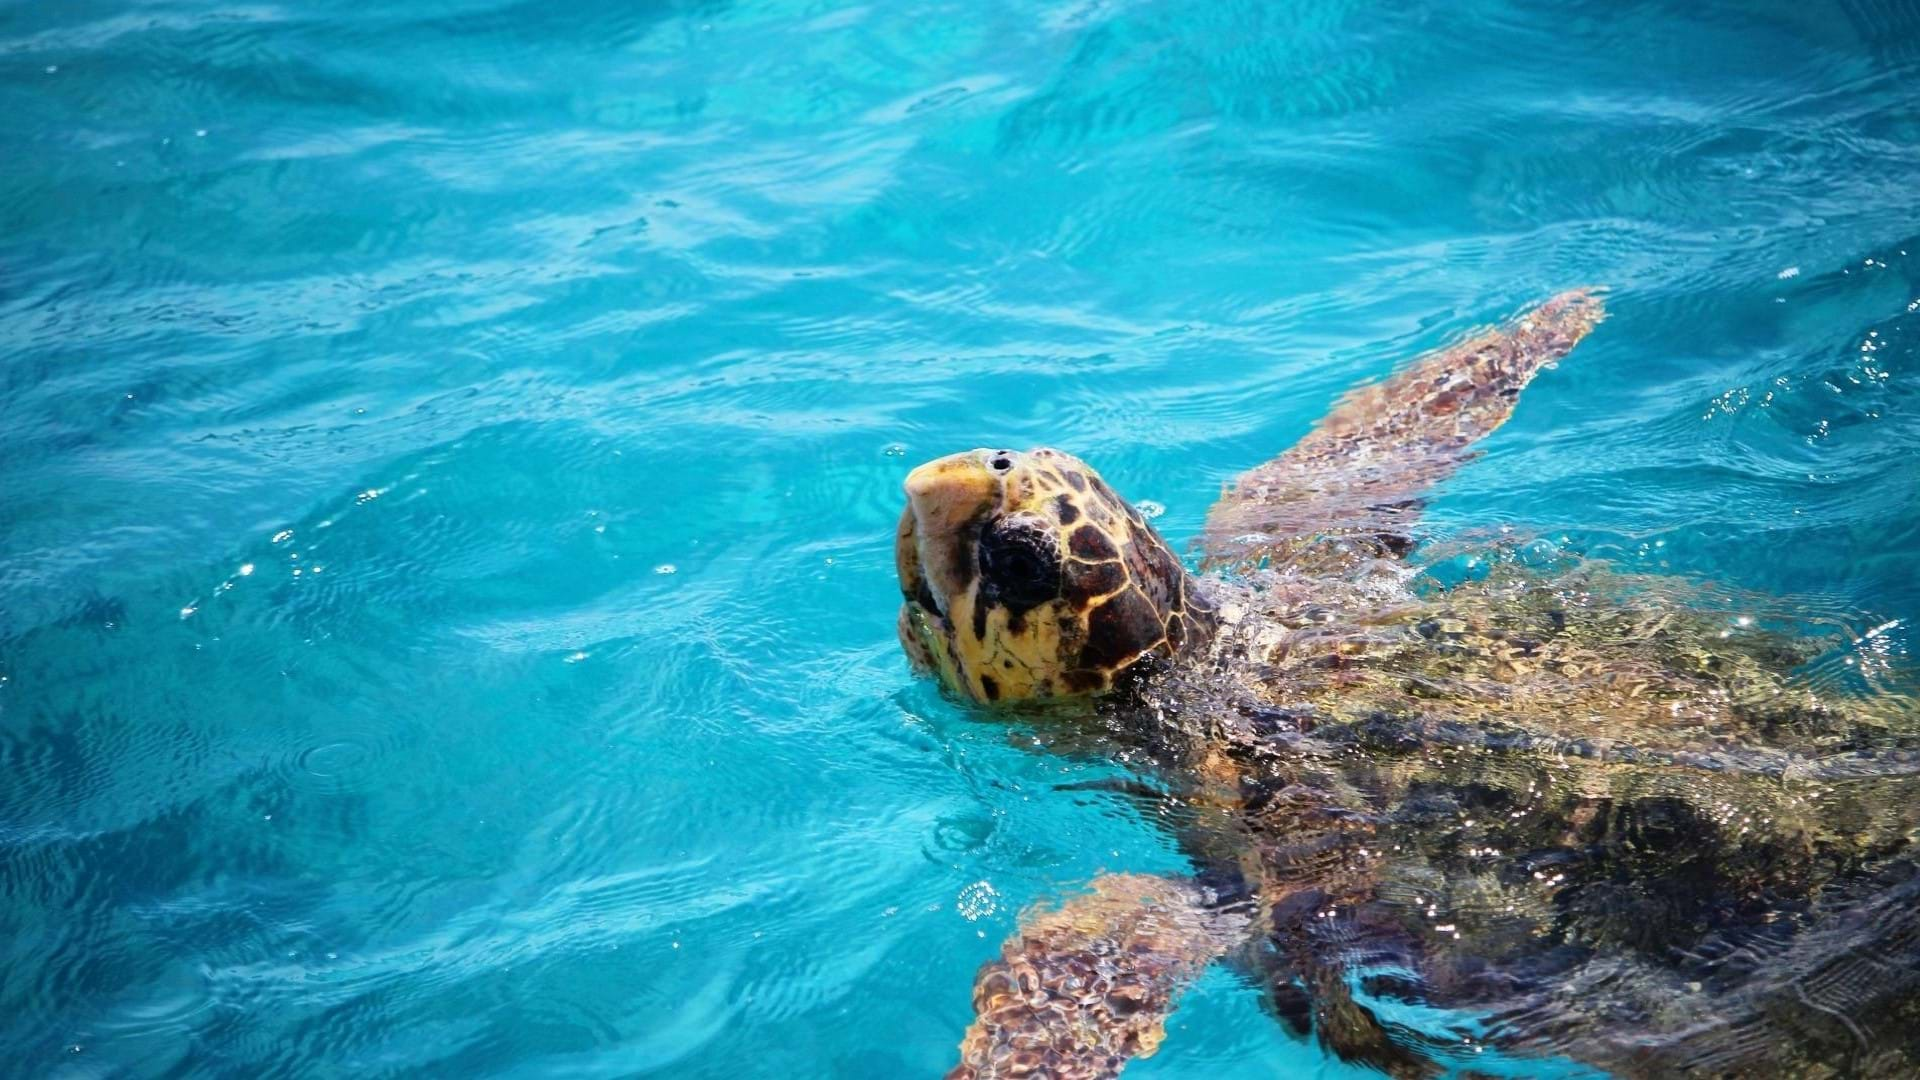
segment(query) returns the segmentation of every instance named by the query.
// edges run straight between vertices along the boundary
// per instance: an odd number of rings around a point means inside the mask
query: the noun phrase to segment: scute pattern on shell
[[[1910,1075],[1920,1064],[1920,1040],[1903,1040],[1920,1005],[1920,915],[1898,917],[1894,896],[1920,890],[1920,706],[1895,684],[1863,696],[1824,693],[1795,674],[1849,639],[1794,628],[1763,600],[1585,564],[1536,569],[1486,550],[1487,577],[1374,605],[1372,570],[1344,578],[1286,568],[1215,586],[1224,616],[1209,659],[1170,670],[1146,696],[1160,729],[1181,732],[1168,775],[1192,778],[1178,790],[1220,808],[1220,822],[1181,838],[1202,865],[1233,866],[1263,903],[1262,932],[1277,1009],[1298,986],[1302,1021],[1337,1055],[1406,1078],[1438,1075],[1460,1046],[1387,1021],[1382,1000],[1498,1019],[1473,1029],[1474,1046],[1514,1061],[1530,1054],[1571,1057],[1627,1077],[1853,1075],[1847,1061],[1876,1061],[1867,1076]],[[1815,1006],[1843,1000],[1859,1037]],[[1385,967],[1392,978],[1352,975]]]

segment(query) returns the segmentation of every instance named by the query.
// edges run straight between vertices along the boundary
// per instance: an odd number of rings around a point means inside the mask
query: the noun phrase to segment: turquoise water
[[[1222,482],[1298,438],[1340,389],[1563,287],[1608,284],[1615,314],[1443,490],[1429,517],[1443,534],[1508,524],[1575,551],[1778,594],[1905,657],[1920,597],[1920,10],[1907,0],[1777,4],[1361,5],[1224,2],[521,4],[9,3],[0,12],[0,1056],[22,1075],[932,1076],[952,1062],[974,973],[1029,902],[1066,893],[1101,870],[1179,870],[1172,840],[1120,798],[1058,785],[1116,775],[1115,766],[1046,757],[910,679],[893,639],[892,529],[907,468],[956,448],[1052,443],[1084,456],[1184,542]],[[1166,1047],[1130,1077],[1358,1076],[1265,1018],[1254,989],[1215,971],[1175,1015]]]

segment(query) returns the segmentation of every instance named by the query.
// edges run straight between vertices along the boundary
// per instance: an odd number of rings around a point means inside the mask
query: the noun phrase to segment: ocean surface
[[[1780,597],[1901,671],[1920,613],[1920,13],[1915,0],[1389,4],[1206,1],[609,3],[8,0],[0,6],[0,1061],[17,1076],[935,1076],[970,1018],[970,979],[1030,903],[1069,894],[1101,870],[1180,871],[1172,839],[1124,799],[1084,789],[1119,767],[1053,757],[910,678],[895,641],[891,537],[909,467],[960,448],[1052,444],[1085,457],[1184,545],[1223,482],[1299,438],[1341,390],[1569,286],[1609,286],[1612,316],[1437,495],[1428,519],[1442,537],[1510,527],[1573,553]],[[1254,987],[1215,970],[1174,1015],[1165,1047],[1129,1077],[1362,1076],[1269,1020]]]

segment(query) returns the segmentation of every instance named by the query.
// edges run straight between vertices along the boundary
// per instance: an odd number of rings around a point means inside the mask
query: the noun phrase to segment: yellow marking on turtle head
[[[896,538],[896,561],[903,598],[898,630],[914,668],[932,674],[953,692],[974,702],[990,703],[1085,695],[1107,689],[1121,673],[1147,654],[1171,654],[1212,627],[1209,615],[1190,597],[1184,569],[1157,534],[1082,461],[1056,450],[1042,448],[1024,452],[981,449],[942,458],[916,468],[904,483],[908,501]]]

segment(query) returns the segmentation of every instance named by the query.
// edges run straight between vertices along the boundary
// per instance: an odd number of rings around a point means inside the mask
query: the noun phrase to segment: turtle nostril
[[[1013,468],[1012,451],[1002,450],[996,452],[989,462],[990,467],[997,472],[1005,472]]]

